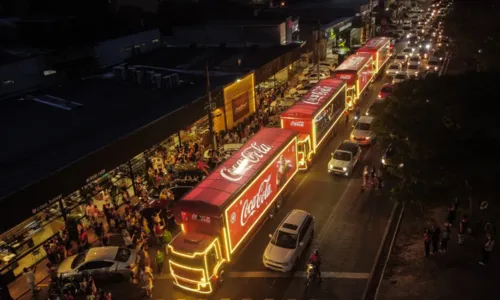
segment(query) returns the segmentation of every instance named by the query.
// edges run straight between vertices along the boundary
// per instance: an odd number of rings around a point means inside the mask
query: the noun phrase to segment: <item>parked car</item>
[[[131,278],[133,270],[136,266],[137,256],[136,250],[120,247],[111,246],[109,247],[100,247],[92,248],[83,253],[71,256],[62,261],[58,268],[57,275],[64,279],[71,278],[69,277],[80,278],[90,275],[96,278],[100,277],[119,276],[125,278]]]
[[[309,213],[302,210],[294,209],[289,213],[280,224],[274,233],[269,235],[271,239],[264,252],[263,257],[263,263],[265,267],[276,271],[287,272],[292,270],[296,267],[300,257],[305,253],[305,250],[312,240],[314,235],[314,225],[315,221],[313,216]]]

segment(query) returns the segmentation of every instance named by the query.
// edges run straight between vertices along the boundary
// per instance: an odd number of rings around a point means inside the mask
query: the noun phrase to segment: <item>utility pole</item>
[[[316,48],[317,66],[317,72],[318,80],[319,82],[320,76],[320,20],[318,20],[317,32],[316,41]]]
[[[208,117],[209,129],[209,133],[211,145],[213,150],[217,149],[216,139],[214,133],[213,112],[213,107],[211,91],[210,82],[208,63],[208,61],[206,61],[205,72],[206,78],[206,82],[207,100],[208,98],[206,109],[207,109]]]

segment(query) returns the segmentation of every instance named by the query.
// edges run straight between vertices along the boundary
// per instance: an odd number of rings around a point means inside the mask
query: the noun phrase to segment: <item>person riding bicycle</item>
[[[317,249],[315,249],[312,254],[308,261],[310,263],[316,268],[316,271],[319,279],[321,280],[321,273],[320,268],[321,262],[321,258]]]

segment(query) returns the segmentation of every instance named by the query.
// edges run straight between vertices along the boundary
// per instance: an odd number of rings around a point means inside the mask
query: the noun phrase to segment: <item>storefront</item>
[[[324,32],[325,36],[324,37],[327,42],[326,51],[326,57],[336,59],[339,51],[346,51],[350,46],[350,34],[353,22],[353,16],[348,18],[344,18],[335,21],[323,27]]]
[[[224,88],[224,111],[226,128],[231,129],[250,115],[256,112],[255,93],[254,89],[255,85],[254,73],[252,73],[244,77],[229,85]]]

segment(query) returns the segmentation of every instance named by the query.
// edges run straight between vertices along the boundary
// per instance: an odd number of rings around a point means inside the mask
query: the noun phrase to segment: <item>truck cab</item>
[[[348,177],[353,173],[353,170],[359,160],[361,152],[361,149],[358,143],[347,140],[340,144],[338,148],[332,153],[332,157],[328,164],[328,172],[341,175]]]
[[[222,247],[218,237],[197,233],[188,233],[182,232],[168,245],[169,251],[169,265],[174,284],[184,289],[201,294],[211,294],[219,284],[223,283],[224,273],[224,269],[227,262],[222,251]]]
[[[313,150],[312,152],[311,136],[308,134],[300,134],[298,137],[298,142],[297,146],[298,150],[298,155],[299,167],[298,165],[299,170],[307,170],[310,165],[312,158]]]

